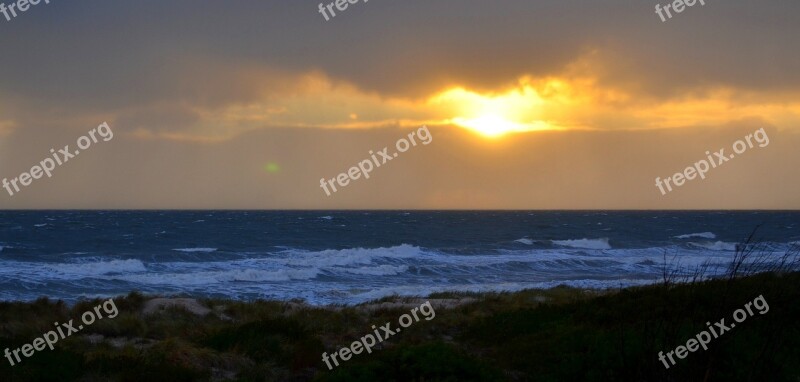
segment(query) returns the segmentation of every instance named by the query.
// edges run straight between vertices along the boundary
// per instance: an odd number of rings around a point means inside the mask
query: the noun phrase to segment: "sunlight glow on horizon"
[[[181,130],[164,130],[154,126],[139,125],[132,128],[132,136],[144,140],[156,139],[202,143],[225,141],[243,134],[269,128],[367,129],[450,125],[489,140],[495,140],[522,133],[577,130],[642,130],[676,128],[695,126],[722,126],[739,121],[750,120],[777,126],[792,126],[800,123],[800,103],[734,88],[710,87],[702,92],[662,99],[645,96],[625,87],[614,87],[603,83],[587,69],[556,76],[537,77],[526,74],[507,86],[488,89],[461,84],[452,84],[416,97],[389,96],[367,91],[354,84],[335,80],[325,73],[311,72],[286,80],[293,84],[287,92],[276,91],[251,102],[234,104],[219,108],[192,107],[189,111],[199,118]],[[0,138],[14,130],[15,121],[0,121]]]
[[[555,129],[550,124],[537,118],[545,102],[536,89],[527,83],[521,82],[520,86],[498,94],[481,94],[458,87],[447,90],[431,98],[430,103],[443,107],[455,115],[450,121],[455,124],[489,138],[497,138],[510,133],[515,133]]]

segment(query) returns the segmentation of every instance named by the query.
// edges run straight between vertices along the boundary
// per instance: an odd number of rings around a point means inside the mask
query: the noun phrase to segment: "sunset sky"
[[[318,12],[318,2],[299,0],[50,1],[30,8],[11,21],[0,19],[0,178],[14,178],[93,128],[106,120],[114,132],[113,140],[96,145],[12,197],[0,188],[0,209],[54,208],[427,209],[800,209],[800,43],[800,1],[705,0],[663,23],[653,10],[657,1],[499,0],[361,1],[327,22]],[[425,124],[433,134],[432,144],[415,148],[330,197],[319,189],[320,178],[331,178]],[[770,145],[755,149],[662,197],[654,182],[684,168],[762,127],[769,135]]]

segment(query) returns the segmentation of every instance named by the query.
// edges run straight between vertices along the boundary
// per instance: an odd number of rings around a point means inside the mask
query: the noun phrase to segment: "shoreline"
[[[70,307],[84,303],[99,300],[125,298],[131,295],[136,295],[147,300],[165,300],[164,303],[175,300],[177,305],[198,303],[206,301],[224,301],[234,303],[256,303],[260,302],[289,304],[312,308],[339,310],[345,308],[356,308],[367,305],[386,304],[386,299],[396,304],[397,300],[422,301],[431,300],[474,300],[482,297],[539,291],[543,293],[556,289],[568,289],[597,295],[616,292],[627,289],[646,287],[660,284],[662,280],[654,280],[647,283],[634,283],[629,285],[600,287],[596,288],[574,286],[566,284],[559,284],[545,288],[524,288],[509,290],[466,291],[458,290],[446,290],[434,292],[427,295],[410,294],[406,295],[389,295],[360,302],[344,303],[323,303],[319,304],[311,303],[301,298],[281,299],[258,298],[250,299],[234,299],[230,298],[201,296],[184,293],[169,294],[153,293],[144,293],[138,290],[134,290],[125,294],[105,294],[88,297],[84,296],[72,299],[57,298],[49,296],[41,296],[27,300],[6,300],[0,299],[0,304],[8,303],[17,304],[29,304],[41,300],[64,304]],[[194,302],[182,302],[182,300],[190,300]]]

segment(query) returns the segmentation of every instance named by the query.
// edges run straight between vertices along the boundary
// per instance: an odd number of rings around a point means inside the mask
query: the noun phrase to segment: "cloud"
[[[569,0],[506,0],[374,1],[353,8],[326,23],[313,3],[294,1],[227,2],[195,0],[116,2],[88,0],[80,2],[51,2],[5,24],[0,39],[0,168],[5,177],[25,171],[52,147],[68,143],[102,121],[109,121],[116,134],[113,143],[87,154],[51,179],[0,205],[13,207],[284,208],[458,207],[463,208],[669,208],[796,207],[797,188],[785,163],[795,163],[800,101],[798,2],[760,2],[733,0],[694,7],[663,24],[654,13],[652,3]],[[775,146],[677,194],[663,200],[650,186],[650,179],[678,169],[700,152],[728,143],[729,134],[765,126],[775,130]],[[312,185],[362,157],[365,151],[391,144],[404,129],[426,124],[436,131],[437,143],[399,162],[383,176],[326,201]],[[489,116],[493,111],[519,125],[546,126],[563,130],[518,134],[491,143],[453,124]],[[278,163],[280,174],[265,174],[264,163]]]
[[[392,96],[419,97],[456,83],[482,91],[513,84],[521,75],[545,76],[556,74],[588,52],[601,52],[605,72],[602,81],[612,84],[628,83],[648,94],[668,95],[699,86],[725,86],[754,90],[796,89],[800,81],[793,73],[800,64],[795,20],[791,16],[800,11],[800,2],[757,3],[735,0],[695,7],[664,24],[659,21],[650,4],[605,3],[574,0],[543,1],[501,0],[490,5],[476,0],[377,2],[353,9],[328,23],[316,11],[315,4],[276,1],[223,3],[208,0],[163,2],[147,0],[132,3],[91,0],[79,3],[52,3],[3,26],[9,30],[0,37],[6,53],[0,60],[0,70],[11,75],[0,76],[0,89],[14,96],[84,106],[89,102],[104,109],[174,97],[201,98],[213,103],[257,96],[251,88],[234,80],[245,66],[300,73],[319,71],[368,91]]]

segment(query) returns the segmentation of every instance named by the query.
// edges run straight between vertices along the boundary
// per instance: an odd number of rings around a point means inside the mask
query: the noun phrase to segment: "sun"
[[[496,138],[512,132],[518,132],[529,131],[524,125],[509,120],[501,116],[493,114],[487,114],[476,118],[471,118],[471,119],[459,117],[453,119],[453,122],[458,125],[476,132],[487,137]]]
[[[482,94],[462,88],[452,88],[433,97],[430,102],[436,106],[444,108],[455,116],[448,121],[488,138],[498,138],[511,133],[518,133],[553,129],[554,127],[544,121],[538,119],[544,103],[537,91],[530,86],[523,85],[501,93]]]

